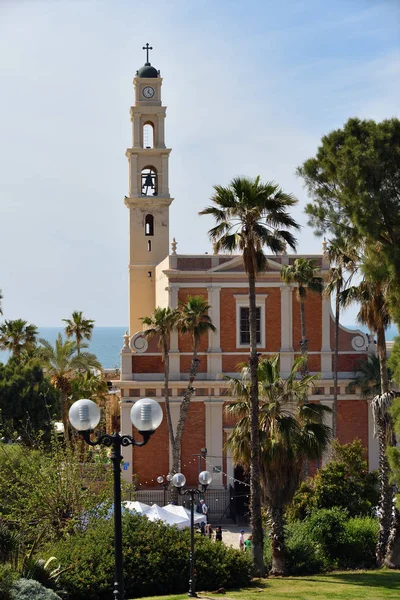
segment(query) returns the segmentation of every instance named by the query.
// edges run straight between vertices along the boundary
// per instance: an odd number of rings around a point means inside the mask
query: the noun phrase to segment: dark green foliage
[[[41,367],[35,360],[31,360],[26,363],[19,361],[15,358],[11,358],[6,365],[0,364],[0,434],[12,440],[20,436],[25,444],[31,444],[39,432],[43,432],[48,440],[52,429],[52,419],[59,414],[59,394],[44,375]]]
[[[392,474],[392,480],[395,484],[398,490],[400,490],[400,450],[399,446],[387,448],[388,459]],[[400,438],[400,397],[393,400],[393,402],[390,411],[393,421],[396,436],[398,441]],[[400,510],[400,493],[396,493],[397,508]],[[400,360],[399,362],[399,372],[400,370]],[[400,337],[395,339],[400,340]]]
[[[17,550],[19,541],[18,534],[10,529],[4,522],[0,521],[0,563],[8,562],[15,551]]]
[[[299,175],[303,178],[312,200],[306,207],[310,225],[320,234],[326,232],[335,238],[344,236],[355,245],[366,245],[375,248],[379,243],[379,253],[385,264],[388,278],[392,281],[394,288],[392,299],[392,316],[399,323],[400,315],[397,298],[400,287],[400,181],[399,174],[400,152],[400,119],[394,118],[377,123],[372,120],[362,120],[351,117],[341,129],[336,130],[323,137],[315,157],[308,159],[298,170]]]
[[[181,531],[160,523],[152,523],[142,516],[123,515],[123,548],[126,597],[130,598],[143,596],[183,592],[187,590],[189,574],[189,530]],[[90,600],[108,600],[112,595],[114,574],[113,535],[113,522],[99,519],[86,530],[48,548],[48,553],[56,555],[63,568],[73,565],[73,569],[66,572],[60,577],[60,585],[69,592],[71,600],[86,600],[90,596]],[[196,572],[198,589],[216,589],[221,587],[243,586],[249,584],[252,574],[251,557],[198,535],[196,539]]]
[[[356,568],[369,568],[375,566],[375,549],[377,540],[379,524],[377,518],[367,517],[349,518],[348,513],[344,510],[337,508],[316,510],[307,520],[291,522],[286,527],[286,554],[288,571],[292,575],[300,575],[317,573],[326,570]],[[266,549],[266,562],[271,563],[270,550]]]
[[[12,600],[60,600],[60,597],[53,591],[43,586],[38,581],[27,579],[18,579],[15,583],[12,589]]]
[[[296,493],[292,503],[287,511],[288,518],[292,520],[305,518],[316,509],[339,507],[345,508],[350,516],[366,515],[371,516],[373,509],[379,502],[378,478],[376,472],[368,473],[367,464],[363,456],[365,450],[358,439],[349,444],[340,445],[337,441],[333,442],[333,456],[331,461],[316,474],[314,478],[302,484]]]
[[[14,583],[18,577],[17,573],[12,570],[11,566],[7,565],[0,564],[0,600],[12,600],[11,590]]]
[[[33,544],[37,539],[39,534],[43,533],[42,541],[63,536],[76,528],[78,516],[104,501],[111,496],[111,468],[100,464],[80,464],[79,450],[71,447],[66,448],[54,438],[48,447],[34,449],[24,447],[18,444],[0,444],[0,517],[10,530],[19,531],[20,544]],[[95,484],[96,491],[90,491]]]
[[[392,378],[395,383],[400,386],[400,336],[395,336],[393,347],[391,351],[390,356],[388,359],[388,364],[392,372]]]

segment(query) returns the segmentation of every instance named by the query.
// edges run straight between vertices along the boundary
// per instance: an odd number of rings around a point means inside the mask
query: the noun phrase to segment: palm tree
[[[190,335],[192,342],[192,359],[189,374],[189,380],[180,408],[180,412],[174,440],[173,451],[173,459],[172,472],[176,472],[180,471],[181,454],[181,443],[191,399],[194,393],[193,383],[196,378],[200,361],[198,358],[198,349],[201,338],[210,331],[217,331],[208,314],[210,307],[202,296],[192,296],[188,295],[186,303],[180,303],[176,324],[178,331],[182,334]]]
[[[208,232],[217,252],[223,250],[230,253],[237,252],[242,253],[245,270],[248,276],[249,294],[250,363],[251,387],[250,397],[251,413],[251,426],[250,430],[251,444],[251,469],[250,467],[252,544],[254,563],[259,575],[263,575],[265,571],[263,553],[263,534],[261,508],[261,498],[259,456],[258,399],[258,363],[255,283],[258,274],[266,270],[268,262],[263,250],[265,246],[274,253],[283,252],[288,244],[291,248],[296,249],[296,241],[289,229],[299,229],[299,225],[289,214],[287,210],[296,204],[297,200],[291,195],[284,192],[274,182],[262,183],[259,176],[254,179],[244,178],[234,178],[228,187],[214,186],[215,192],[211,199],[214,205],[206,208],[200,213],[213,216],[217,225]]]
[[[64,427],[64,434],[67,439],[68,436],[68,420],[69,396],[72,391],[72,382],[80,373],[94,369],[101,369],[101,365],[94,354],[86,352],[82,352],[78,356],[76,342],[72,340],[63,340],[61,333],[59,333],[54,345],[43,339],[39,340],[41,345],[40,352],[44,365],[45,371],[49,376],[54,387],[60,391],[62,411],[62,419]]]
[[[366,359],[364,358],[358,362],[354,378],[347,387],[347,391],[354,392],[356,388],[361,388],[361,398],[371,398],[381,394],[380,363],[379,358],[374,354],[369,354]],[[391,379],[391,371],[388,367],[388,378]]]
[[[82,346],[82,341],[85,339],[90,340],[92,335],[93,330],[95,321],[91,319],[84,319],[82,311],[73,311],[71,319],[62,319],[66,324],[64,331],[68,339],[75,337],[78,356]]]
[[[302,355],[306,358],[308,350],[308,341],[306,336],[305,302],[307,294],[307,290],[320,294],[323,292],[323,281],[321,277],[317,275],[319,268],[315,266],[315,260],[301,257],[294,261],[294,265],[286,265],[281,268],[281,277],[286,284],[294,283],[298,284],[296,295],[300,305],[301,333],[302,337],[300,345]],[[305,360],[303,368],[305,374],[307,371],[307,363]]]
[[[31,351],[35,348],[38,331],[36,325],[28,325],[27,322],[21,319],[15,320],[7,320],[2,324],[0,326],[0,349],[9,351],[19,360],[23,351]]]
[[[169,342],[171,332],[175,329],[178,316],[178,311],[169,307],[165,308],[157,307],[151,315],[140,319],[145,327],[144,333],[145,337],[158,337],[158,346],[160,347],[164,364],[164,393],[169,437],[172,449],[174,447],[175,439],[170,409],[169,390]]]
[[[287,380],[282,380],[279,371],[279,354],[273,358],[261,360],[258,367],[259,394],[260,402],[259,419],[261,483],[270,518],[271,528],[270,534],[272,555],[271,575],[285,575],[284,509],[292,500],[301,480],[304,465],[307,460],[319,458],[327,447],[331,437],[331,429],[323,424],[324,413],[331,411],[327,406],[307,402],[308,393],[313,389],[317,375],[307,375],[298,380],[298,374],[305,359],[301,356],[295,361]],[[226,409],[228,414],[239,420],[227,440],[227,445],[231,450],[234,461],[248,468],[251,461],[251,451],[249,443],[250,417],[250,388],[249,367],[242,368],[240,379],[225,377],[229,382],[234,400],[229,403]]]
[[[339,342],[340,301],[340,295],[343,290],[350,282],[352,277],[357,269],[357,258],[356,251],[341,239],[336,239],[325,247],[325,253],[331,264],[334,263],[329,270],[328,281],[324,291],[325,295],[329,297],[334,293],[335,295],[335,334],[333,366],[334,386],[332,424],[333,439],[337,438],[337,409],[338,387],[338,364]],[[345,271],[350,272],[346,280],[345,276]]]
[[[390,471],[386,451],[388,446],[394,445],[394,439],[393,424],[388,410],[391,403],[392,397],[389,391],[389,379],[387,365],[387,356],[385,332],[391,321],[389,310],[389,288],[387,282],[368,279],[363,279],[358,286],[352,286],[341,293],[341,302],[343,306],[347,306],[354,302],[359,302],[361,306],[357,316],[359,322],[368,326],[371,331],[376,331],[377,337],[377,352],[380,368],[380,383],[381,393],[373,398],[371,406],[373,411],[376,432],[379,443],[379,468],[380,490],[379,513],[379,533],[376,554],[378,565],[382,565],[385,558],[392,520],[394,489],[390,482]]]
[[[1,288],[0,291],[0,315],[3,315],[2,304],[3,297]]]

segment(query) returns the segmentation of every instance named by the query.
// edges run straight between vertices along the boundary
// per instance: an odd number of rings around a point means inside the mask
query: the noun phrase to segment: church
[[[114,382],[121,390],[121,433],[135,436],[129,416],[132,405],[138,398],[151,397],[158,401],[164,412],[163,422],[148,445],[142,448],[126,447],[122,449],[124,458],[123,476],[130,483],[134,477],[141,489],[158,487],[157,476],[168,474],[172,463],[163,399],[163,378],[164,366],[156,340],[144,338],[140,318],[151,314],[156,307],[176,307],[190,295],[202,295],[211,307],[210,316],[217,330],[203,339],[199,351],[200,366],[188,415],[182,445],[182,469],[190,486],[197,483],[199,464],[213,473],[212,489],[228,489],[238,475],[229,452],[224,449],[225,439],[234,425],[225,414],[224,407],[229,398],[227,384],[221,378],[221,374],[236,375],[238,363],[247,361],[249,353],[248,310],[248,284],[241,257],[217,253],[193,255],[179,254],[175,240],[170,243],[169,208],[173,200],[170,192],[168,171],[171,149],[167,147],[165,137],[166,108],[162,103],[162,76],[149,61],[150,46],[146,44],[147,60],[134,77],[134,103],[130,110],[132,129],[132,145],[126,152],[129,170],[128,194],[124,199],[129,215],[129,330],[124,337],[121,359],[120,381]],[[262,355],[273,356],[279,353],[282,377],[289,372],[294,360],[300,353],[300,311],[296,296],[296,286],[283,283],[279,274],[283,265],[292,264],[299,255],[285,254],[268,256],[268,268],[256,282],[258,322],[257,326],[258,348]],[[378,467],[378,448],[374,435],[370,402],[347,390],[358,361],[374,349],[368,346],[368,335],[340,326],[338,367],[339,375],[337,435],[342,444],[359,438],[365,447],[370,470]],[[321,376],[311,400],[331,407],[333,402],[333,374],[334,320],[330,299],[308,292],[305,308],[307,326],[309,371]],[[175,427],[178,422],[180,403],[187,384],[191,355],[190,340],[173,332],[170,342],[170,394],[172,419]],[[328,275],[329,265],[322,251],[320,255],[303,255],[314,259],[324,280]]]

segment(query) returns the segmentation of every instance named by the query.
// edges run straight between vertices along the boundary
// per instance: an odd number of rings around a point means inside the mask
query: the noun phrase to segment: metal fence
[[[248,523],[248,514],[247,497],[241,493],[237,493],[231,486],[230,489],[207,489],[203,496],[209,508],[209,520],[213,525],[223,524],[229,522],[244,525]],[[129,494],[129,499],[134,499],[150,505],[154,503],[162,506],[171,502],[173,498],[170,490],[166,490],[164,496],[164,490],[160,489],[152,490],[132,490]],[[182,496],[178,495],[177,500],[178,504],[190,509],[190,499],[186,496]],[[199,502],[196,508],[197,512],[201,512]]]

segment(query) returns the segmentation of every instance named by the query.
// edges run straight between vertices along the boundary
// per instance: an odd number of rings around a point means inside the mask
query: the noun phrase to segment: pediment
[[[245,271],[243,263],[243,260],[241,255],[234,257],[230,260],[214,267],[211,269],[208,271],[214,273],[225,272],[243,272]],[[267,271],[280,271],[283,265],[268,257],[268,266]]]

